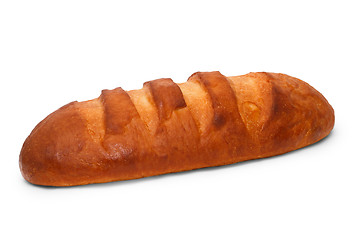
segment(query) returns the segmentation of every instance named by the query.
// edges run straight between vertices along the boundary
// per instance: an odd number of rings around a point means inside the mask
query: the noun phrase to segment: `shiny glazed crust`
[[[283,74],[269,73],[250,73],[242,76],[226,77],[218,72],[196,72],[185,83],[177,84],[168,78],[145,82],[143,89],[126,92],[120,88],[112,90],[103,90],[100,97],[90,101],[69,103],[51,114],[36,126],[24,143],[20,156],[20,170],[25,180],[38,185],[63,186],[81,185],[132,179],[168,173],[229,164],[247,160],[279,155],[314,143],[328,135],[334,126],[334,111],[328,102],[319,92],[303,81]]]

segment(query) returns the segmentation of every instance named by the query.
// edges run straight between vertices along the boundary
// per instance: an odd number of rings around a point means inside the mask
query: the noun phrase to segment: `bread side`
[[[73,102],[57,110],[37,125],[25,142],[20,155],[20,169],[25,179],[33,184],[58,186],[69,186],[132,179],[199,168],[229,164],[246,160],[277,155],[309,145],[320,140],[329,134],[334,124],[334,111],[324,97],[307,83],[283,74],[267,73],[251,73],[243,76],[225,77],[218,72],[194,73],[185,83],[176,84],[170,79],[159,79],[145,83],[143,89],[126,92],[120,88],[112,90],[104,90],[99,98],[84,102]]]

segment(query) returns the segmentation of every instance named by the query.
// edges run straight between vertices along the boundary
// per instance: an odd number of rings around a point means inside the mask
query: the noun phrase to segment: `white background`
[[[360,217],[359,96],[360,39],[359,34],[360,18],[358,1],[185,1],[15,1],[0,1],[0,28],[1,132],[0,217],[1,221],[0,239],[266,239],[360,239]],[[102,89],[110,89],[120,86],[127,90],[141,88],[143,82],[163,77],[171,77],[176,82],[184,82],[194,71],[210,71],[219,70],[225,75],[239,75],[254,71],[282,72],[305,80],[325,95],[336,111],[336,125],[331,135],[320,143],[285,155],[222,167],[173,174],[130,181],[65,188],[38,187],[27,183],[21,176],[18,165],[18,156],[23,142],[36,124],[54,110],[71,101],[81,101],[98,97]]]

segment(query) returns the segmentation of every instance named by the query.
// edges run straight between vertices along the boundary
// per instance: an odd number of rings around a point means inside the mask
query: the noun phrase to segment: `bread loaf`
[[[334,111],[325,98],[311,86],[301,80],[282,74],[259,72],[241,76],[227,77],[218,72],[196,72],[184,83],[176,84],[170,78],[165,78],[146,82],[141,90],[125,91],[119,87],[113,90],[103,90],[100,97],[90,101],[69,103],[51,114],[38,124],[24,142],[20,155],[20,170],[25,180],[38,185],[61,186],[80,185],[125,180],[214,166],[225,165],[247,160],[267,157],[281,154],[313,144],[329,134],[334,124]]]

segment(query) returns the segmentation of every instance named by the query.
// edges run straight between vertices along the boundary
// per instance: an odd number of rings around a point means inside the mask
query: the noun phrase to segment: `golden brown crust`
[[[105,125],[105,133],[108,135],[118,135],[123,134],[127,125],[131,122],[133,118],[138,118],[139,116],[135,107],[126,91],[121,88],[117,88],[113,90],[103,90],[100,98],[104,107]]]
[[[151,81],[144,83],[144,87],[149,87],[151,93],[156,107],[158,111],[158,115],[161,122],[166,120],[170,118],[173,112],[177,109],[187,107],[181,91],[178,85],[173,82],[170,78],[162,78],[164,79],[159,79]]]
[[[250,149],[253,144],[250,138],[249,138],[247,130],[238,112],[236,97],[227,78],[218,72],[202,72],[193,74],[188,81],[198,81],[203,85],[210,98],[213,111],[210,122],[205,132],[202,133],[201,144],[204,150],[210,150],[209,155],[206,160],[206,163],[210,165],[220,165],[223,163],[239,156],[247,156]]]
[[[145,83],[143,89],[126,92],[120,88],[112,90],[104,90],[99,98],[90,101],[70,103],[51,114],[36,126],[24,143],[20,156],[20,168],[25,180],[38,185],[67,186],[132,179],[199,168],[229,164],[246,160],[282,154],[314,143],[328,135],[334,126],[334,111],[328,102],[319,92],[303,81],[283,74],[269,73],[251,73],[242,76],[226,77],[217,72],[194,73],[185,83],[176,84],[170,79],[159,79]]]

